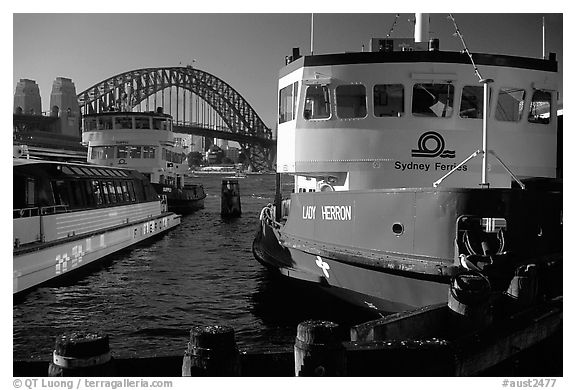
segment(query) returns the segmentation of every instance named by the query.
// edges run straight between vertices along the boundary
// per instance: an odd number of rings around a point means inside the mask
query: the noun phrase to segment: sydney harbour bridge
[[[272,131],[264,123],[247,101],[233,88],[223,80],[205,71],[190,66],[178,67],[145,68],[121,73],[98,83],[77,95],[82,114],[99,113],[113,110],[118,111],[155,111],[159,106],[174,118],[174,132],[237,141],[251,168],[259,171],[272,169],[276,152],[276,142],[272,137]]]

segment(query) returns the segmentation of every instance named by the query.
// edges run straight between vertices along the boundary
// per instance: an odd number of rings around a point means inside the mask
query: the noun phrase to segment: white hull
[[[73,239],[66,238],[41,245],[35,250],[22,250],[14,252],[13,263],[13,293],[18,293],[92,263],[106,256],[164,232],[180,224],[180,216],[172,213],[143,219],[138,222],[112,227],[93,234],[84,234],[81,238]]]

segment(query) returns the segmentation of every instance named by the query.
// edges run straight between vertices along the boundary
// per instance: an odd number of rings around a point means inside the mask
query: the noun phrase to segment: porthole
[[[392,232],[398,236],[402,235],[404,231],[404,227],[402,223],[397,222],[392,225]]]

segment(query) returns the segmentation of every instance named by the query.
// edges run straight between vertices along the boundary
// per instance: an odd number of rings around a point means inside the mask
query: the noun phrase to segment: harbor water
[[[139,357],[179,355],[185,350],[191,327],[197,325],[226,325],[235,328],[237,343],[241,349],[257,350],[280,345],[293,345],[298,322],[310,319],[330,320],[339,323],[343,328],[376,318],[376,314],[350,307],[310,286],[273,275],[254,259],[251,249],[261,208],[274,200],[275,175],[250,175],[239,180],[242,208],[242,217],[224,220],[220,214],[221,175],[206,175],[194,180],[203,184],[207,195],[204,209],[183,217],[181,225],[164,235],[108,257],[92,269],[68,280],[35,289],[13,302],[13,359],[18,360],[49,360],[57,335],[78,330],[100,331],[109,335],[111,348],[115,357]]]

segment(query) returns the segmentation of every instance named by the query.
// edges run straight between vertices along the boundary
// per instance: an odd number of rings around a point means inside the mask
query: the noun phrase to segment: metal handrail
[[[37,207],[29,207],[31,208],[13,209],[13,218],[23,218],[35,216],[39,216],[40,214],[40,209]]]

